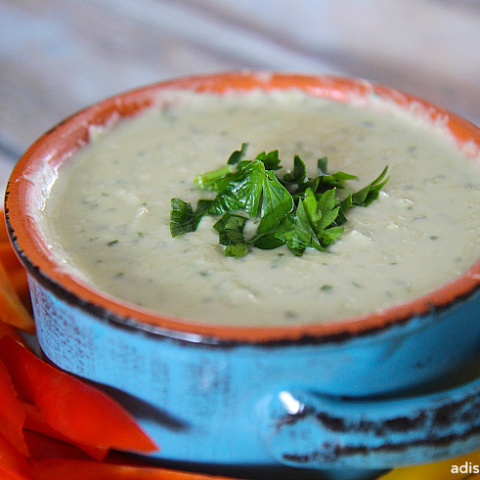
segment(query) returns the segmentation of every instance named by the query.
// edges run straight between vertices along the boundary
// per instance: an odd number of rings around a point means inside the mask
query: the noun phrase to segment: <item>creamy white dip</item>
[[[449,137],[436,129],[381,105],[378,109],[343,104],[312,97],[297,91],[258,93],[219,95],[180,93],[170,106],[154,108],[134,119],[123,121],[96,137],[61,168],[45,206],[45,228],[52,251],[83,280],[111,296],[171,316],[215,324],[274,325],[332,321],[374,311],[420,296],[465,272],[480,255],[480,171],[478,163],[466,158]],[[260,152],[278,149],[283,165],[293,165],[293,155],[300,154],[312,176],[316,175],[317,159],[327,155],[330,173],[342,170],[359,177],[350,183],[354,192],[370,182],[388,165],[391,178],[376,201],[366,208],[358,207],[349,210],[345,233],[326,253],[308,248],[303,257],[296,257],[285,247],[267,251],[256,249],[241,259],[224,257],[212,217],[203,218],[197,231],[172,239],[169,228],[170,202],[174,196],[193,203],[207,195],[193,184],[196,175],[224,166],[231,152],[240,148],[242,142],[249,142],[247,158],[252,159]]]

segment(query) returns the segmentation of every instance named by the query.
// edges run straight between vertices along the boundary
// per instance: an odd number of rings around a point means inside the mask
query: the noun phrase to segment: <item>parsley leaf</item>
[[[327,157],[321,157],[317,162],[318,177],[319,183],[317,190],[324,191],[331,188],[335,188],[344,189],[344,182],[347,180],[352,180],[357,178],[357,176],[346,173],[342,171],[332,174],[327,173],[328,167],[328,161]]]
[[[224,246],[225,256],[242,257],[253,247],[268,250],[285,245],[294,255],[301,256],[309,247],[323,252],[343,234],[347,211],[354,206],[367,206],[378,197],[381,189],[390,178],[385,178],[388,167],[372,182],[359,191],[341,200],[337,198],[337,189],[343,189],[346,181],[358,178],[342,171],[332,174],[328,173],[328,162],[326,156],[317,160],[317,177],[308,178],[305,162],[295,154],[293,169],[278,177],[276,171],[282,168],[278,150],[262,152],[253,160],[244,160],[248,143],[243,143],[240,150],[234,151],[224,167],[199,175],[195,179],[195,184],[202,189],[218,192],[214,200],[199,200],[195,212],[189,203],[176,198],[171,201],[170,229],[173,237],[195,231],[204,215],[222,215],[213,227],[219,234],[219,243]],[[256,233],[247,241],[244,236],[244,228],[250,217],[257,223]],[[244,211],[248,216],[233,213]]]
[[[256,160],[260,160],[264,163],[266,171],[267,170],[277,170],[281,167],[279,166],[280,162],[280,158],[279,160],[278,150],[275,150],[268,153],[264,152],[263,152],[258,155],[257,154]]]
[[[370,205],[373,201],[377,199],[382,188],[388,181],[390,177],[388,177],[382,182],[388,170],[388,165],[382,172],[375,180],[365,187],[352,195],[352,201],[353,205],[358,206],[362,206],[366,207]]]
[[[266,171],[266,175],[263,181],[262,189],[263,197],[261,208],[261,220],[257,232],[261,234],[269,231],[273,229],[278,225],[285,215],[291,211],[294,207],[294,202],[292,196],[285,187],[281,184],[273,171]]]
[[[235,172],[217,180],[216,183],[218,193],[210,208],[209,213],[216,214],[221,214],[229,211],[244,210],[252,217],[256,217],[259,210],[264,178],[266,175],[264,164],[259,160],[248,162]]]
[[[197,228],[200,221],[207,212],[210,206],[211,201],[207,200],[199,200],[196,211],[194,212],[190,203],[174,197],[171,201],[170,228],[172,237],[195,231]]]
[[[229,213],[225,213],[217,223],[215,223],[214,227],[219,233],[219,240],[220,244],[226,246],[225,251],[225,256],[242,257],[248,253],[248,247],[243,235],[243,231],[248,218],[243,216]]]
[[[317,215],[321,216],[317,222],[317,227],[318,231],[324,230],[330,226],[335,220],[337,218],[340,207],[337,205],[335,193],[337,192],[335,188],[325,192],[318,198],[317,209]],[[313,199],[317,198],[312,194],[308,195],[314,198]]]
[[[318,250],[324,250],[318,239],[316,234],[312,226],[313,223],[317,217],[316,212],[311,211],[307,213],[310,209],[308,204],[308,200],[301,199],[298,204],[292,230],[293,234],[291,239],[286,243],[291,252],[298,256],[302,255],[307,247],[312,247]],[[314,219],[311,219],[309,213],[313,215]]]
[[[227,162],[228,165],[235,165],[237,164],[245,157],[248,146],[248,143],[242,143],[241,148],[242,149],[233,152],[230,156]]]
[[[251,240],[257,248],[268,250],[277,248],[291,241],[293,234],[294,213],[290,213],[282,218],[275,229],[267,233],[255,237]]]
[[[286,185],[292,185],[296,184],[299,185],[305,183],[307,180],[306,166],[302,159],[298,155],[294,155],[294,167],[292,171],[287,173],[283,176],[283,183]]]
[[[216,181],[224,177],[233,171],[233,167],[231,165],[227,165],[218,169],[198,175],[195,178],[194,183],[201,188],[206,190],[215,191],[217,190]]]
[[[346,217],[345,213],[348,209],[352,207],[353,203],[352,196],[350,193],[345,199],[341,201],[337,201],[337,202],[339,206],[339,210],[337,218],[335,220],[335,224],[337,225],[341,225],[347,221],[347,217]]]
[[[332,243],[343,233],[344,227],[332,226],[337,218],[340,208],[336,200],[334,189],[328,191],[321,195],[318,200],[312,190],[308,189],[304,198],[300,200],[297,208],[296,215],[293,227],[294,234],[291,242],[286,244],[295,255],[303,254],[306,247],[312,247],[320,251],[324,251]]]
[[[328,165],[328,158],[326,157],[322,157],[317,160],[317,165],[318,175],[327,175]]]

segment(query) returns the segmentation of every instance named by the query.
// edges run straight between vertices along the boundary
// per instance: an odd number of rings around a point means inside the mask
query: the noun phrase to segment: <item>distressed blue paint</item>
[[[158,458],[178,461],[234,465],[260,465],[297,464],[282,458],[285,452],[308,453],[326,441],[340,437],[322,429],[313,418],[296,423],[294,427],[278,427],[287,412],[284,406],[279,410],[278,395],[281,391],[289,392],[303,405],[314,405],[317,410],[325,406],[337,416],[355,420],[366,414],[373,421],[385,419],[385,415],[408,415],[435,402],[430,396],[413,396],[407,401],[396,400],[363,402],[362,397],[381,394],[394,398],[400,392],[420,388],[462,369],[478,356],[480,347],[480,324],[478,317],[480,298],[478,294],[449,308],[373,333],[335,343],[264,346],[249,344],[240,344],[227,348],[217,345],[204,346],[196,335],[181,341],[176,340],[177,333],[139,327],[124,328],[125,321],[97,317],[61,299],[30,278],[39,342],[46,355],[61,368],[95,382],[117,389],[138,399],[133,411],[145,429],[161,447]],[[365,467],[386,468],[405,463],[419,463],[480,447],[478,437],[470,436],[463,443],[439,448],[409,448],[407,456],[370,452],[367,462],[362,463],[362,457],[347,455],[331,463],[332,467],[351,468]],[[386,435],[349,435],[355,442],[377,447],[393,438]],[[467,398],[478,386],[454,390],[452,399]],[[343,402],[325,398],[337,395],[357,397],[357,401]],[[446,426],[442,433],[461,433],[461,427],[456,423]],[[414,432],[417,437],[429,437],[429,428]],[[309,467],[322,468],[324,463],[310,462]],[[302,436],[310,439],[310,443],[297,440]],[[414,439],[406,435],[405,442]]]
[[[370,400],[332,398],[301,390],[283,391],[271,397],[262,417],[265,435],[271,454],[280,462],[293,466],[308,468],[344,467],[353,468],[383,468],[389,465],[403,465],[423,463],[425,459],[436,460],[451,456],[459,456],[480,448],[480,378],[472,383],[450,391],[414,397]],[[455,441],[443,442],[453,434],[459,438]],[[434,443],[425,443],[425,439],[433,439]],[[384,445],[390,445],[390,449],[384,449]],[[293,414],[291,406],[296,407]]]

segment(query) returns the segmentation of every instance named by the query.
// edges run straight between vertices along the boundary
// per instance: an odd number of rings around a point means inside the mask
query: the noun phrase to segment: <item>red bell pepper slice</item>
[[[104,459],[108,452],[108,448],[95,447],[90,445],[86,445],[75,441],[55,431],[47,422],[42,414],[35,405],[24,402],[21,402],[24,411],[26,415],[24,426],[25,430],[31,431],[43,434],[51,438],[59,440],[73,445],[85,453],[90,457],[98,461],[100,461]]]
[[[1,320],[24,331],[31,333],[35,333],[35,325],[32,317],[30,313],[22,302],[12,283],[4,266],[0,260],[0,310]]]
[[[7,270],[23,268],[17,256],[8,239],[1,241],[0,239],[0,260],[3,265]]]
[[[0,432],[22,455],[27,456],[29,455],[23,434],[23,427],[25,419],[25,413],[20,402],[17,398],[17,394],[15,390],[9,374],[3,362],[0,360],[0,423]]]
[[[9,441],[0,433],[0,478],[3,480],[35,480],[32,469],[23,455],[15,449]]]
[[[148,453],[159,449],[153,442],[139,427],[132,416],[115,401],[102,392],[44,362],[12,339],[7,336],[0,340],[0,356],[7,368],[18,393],[26,397],[36,405],[49,425],[59,433],[76,442],[96,447]]]
[[[226,477],[215,476],[177,471],[157,467],[110,463],[97,463],[92,461],[72,460],[51,459],[38,462],[35,462],[35,470],[38,480],[146,480],[233,480]]]
[[[25,438],[30,454],[30,460],[34,462],[53,459],[66,459],[70,460],[74,459],[81,460],[92,460],[86,454],[71,444],[67,443],[37,432],[26,430],[24,432]]]
[[[4,337],[5,336],[9,336],[18,342],[24,345],[26,345],[26,344],[24,340],[17,330],[17,329],[10,325],[0,320],[0,339]]]
[[[2,208],[1,214],[0,225],[0,242],[9,242],[9,237],[7,228],[6,223],[5,213]]]

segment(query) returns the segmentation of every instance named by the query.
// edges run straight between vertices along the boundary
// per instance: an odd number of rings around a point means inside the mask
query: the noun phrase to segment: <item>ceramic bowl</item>
[[[437,122],[441,121],[472,161],[479,161],[480,131],[476,126],[448,111],[401,92],[361,80],[323,76],[308,76],[243,72],[174,80],[115,96],[77,113],[42,136],[22,157],[15,168],[7,188],[6,211],[11,241],[28,272],[39,343],[44,353],[56,365],[99,385],[130,409],[148,433],[162,446],[156,459],[193,464],[260,466],[285,465],[307,468],[366,469],[425,462],[480,448],[479,384],[477,380],[435,391],[430,388],[466,369],[480,354],[480,261],[455,280],[418,299],[373,314],[334,323],[268,328],[228,327],[176,321],[110,299],[58,267],[58,261],[50,252],[39,221],[52,173],[88,140],[88,126],[105,124],[115,115],[130,117],[151,106],[161,94],[173,88],[204,92],[224,92],[230,89],[300,89],[312,95],[344,102],[363,103],[373,95]]]

